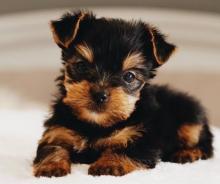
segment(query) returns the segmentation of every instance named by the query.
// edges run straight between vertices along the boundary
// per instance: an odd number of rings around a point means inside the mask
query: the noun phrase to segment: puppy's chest
[[[121,129],[112,131],[109,135],[106,136],[93,139],[85,137],[82,136],[81,139],[78,139],[79,142],[79,140],[83,143],[79,144],[73,144],[74,148],[77,152],[81,152],[82,150],[89,149],[101,150],[104,149],[113,148],[120,149],[128,147],[129,145],[134,143],[140,139],[145,133],[146,132],[144,127],[143,124],[138,124],[140,125],[128,126]],[[75,145],[84,145],[84,147],[77,148]]]

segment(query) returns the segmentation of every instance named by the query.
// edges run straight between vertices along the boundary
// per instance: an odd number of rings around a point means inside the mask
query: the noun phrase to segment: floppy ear
[[[167,42],[164,35],[162,35],[159,31],[154,28],[150,28],[149,26],[149,31],[151,35],[151,40],[153,48],[153,54],[155,58],[156,62],[156,66],[159,66],[165,63],[169,58],[175,50],[176,48],[176,46],[172,44]]]
[[[62,48],[68,48],[71,43],[73,42],[77,35],[78,29],[79,31],[80,23],[90,14],[80,11],[79,11],[75,13],[68,13],[63,16],[60,20],[51,21],[50,24],[51,30],[53,34],[54,42],[55,40],[56,44]]]

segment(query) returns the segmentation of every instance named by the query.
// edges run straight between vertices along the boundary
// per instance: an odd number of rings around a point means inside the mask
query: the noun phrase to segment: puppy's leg
[[[71,170],[71,166],[70,153],[73,149],[79,151],[83,150],[86,144],[86,140],[84,139],[75,132],[66,128],[62,127],[52,127],[45,131],[45,132],[41,140],[40,140],[38,148],[36,157],[34,161],[33,168],[34,175],[38,177],[41,176],[46,176],[48,177],[55,176],[57,177],[67,175]]]
[[[178,149],[173,153],[169,159],[169,161],[180,163],[192,162],[197,160],[200,159],[207,159],[211,157],[212,157],[213,153],[212,142],[212,136],[209,130],[208,126],[202,123],[191,123],[189,124],[184,124],[180,126],[177,133],[179,141],[179,149]]]
[[[212,140],[212,134],[209,129],[208,123],[208,119],[205,111],[202,105],[194,98],[184,93],[178,92],[163,86],[156,86],[157,91],[158,101],[161,106],[157,121],[158,125],[158,129],[161,135],[162,159],[164,161],[168,161],[181,163],[192,162],[199,159],[206,159],[212,157],[213,153]]]
[[[180,163],[192,162],[201,159],[207,159],[213,156],[212,135],[209,129],[208,122],[205,112],[202,106],[194,99],[188,96],[181,94],[172,101],[170,100],[171,105],[173,105],[172,112],[168,112],[174,116],[174,118],[168,120],[172,122],[172,127],[176,127],[173,134],[174,136],[172,141],[172,145],[170,144],[167,146],[173,146],[173,149],[169,149],[169,153],[165,153],[162,160]],[[171,130],[167,130],[168,133]]]
[[[129,156],[125,153],[119,152],[121,153],[116,153],[109,150],[107,151],[105,151],[99,159],[91,165],[88,171],[89,174],[92,175],[108,175],[121,176],[129,173],[135,170],[142,169],[152,168],[155,167],[156,163],[154,160],[149,162],[151,164],[148,164],[142,160],[135,157]]]
[[[70,171],[71,162],[69,156],[69,154],[67,150],[59,146],[48,146],[50,145],[39,148],[38,151],[37,156],[34,161],[34,174],[36,177],[45,176],[49,177],[54,176],[55,176],[57,177],[66,175],[71,172]]]

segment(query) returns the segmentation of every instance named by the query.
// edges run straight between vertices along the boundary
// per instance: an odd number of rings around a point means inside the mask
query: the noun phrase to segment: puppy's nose
[[[108,99],[108,93],[105,91],[97,91],[99,92],[94,92],[93,91],[92,96],[95,102],[101,104],[107,101]]]

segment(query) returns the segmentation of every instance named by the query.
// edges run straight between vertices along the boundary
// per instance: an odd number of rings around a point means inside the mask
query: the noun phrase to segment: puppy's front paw
[[[93,164],[89,169],[88,173],[91,175],[95,176],[106,175],[121,176],[126,174],[130,171],[126,171],[124,167],[121,165],[120,164],[116,165],[105,165],[97,164]]]
[[[88,171],[89,174],[92,175],[96,176],[105,175],[121,176],[131,172],[137,169],[141,169],[141,165],[132,159],[122,155],[118,155],[113,153],[105,153],[101,158],[91,165]]]
[[[71,166],[69,162],[64,160],[62,160],[58,162],[51,162],[41,163],[34,165],[34,175],[37,177],[43,176],[48,177],[53,177],[51,176],[59,177],[64,176],[70,173],[71,169]]]

